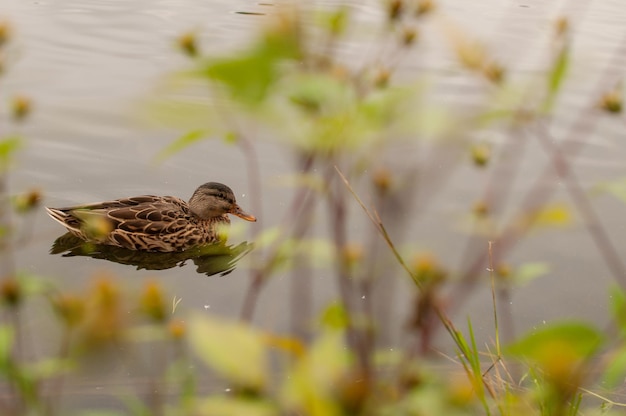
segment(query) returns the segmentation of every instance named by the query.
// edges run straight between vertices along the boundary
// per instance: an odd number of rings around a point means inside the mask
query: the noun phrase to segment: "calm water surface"
[[[20,128],[28,140],[11,181],[15,191],[31,187],[44,189],[47,205],[57,206],[145,193],[175,195],[187,199],[198,185],[210,180],[223,182],[232,187],[245,210],[251,207],[243,155],[238,149],[213,140],[179,153],[160,165],[153,162],[155,155],[184,131],[146,122],[143,109],[169,72],[185,68],[188,62],[173,49],[173,40],[183,32],[196,28],[205,50],[218,53],[232,50],[253,36],[262,17],[233,13],[238,10],[271,13],[271,7],[247,1],[68,1],[0,0],[0,15],[9,19],[17,30],[16,53],[8,76],[2,80],[3,98],[19,92],[31,96],[36,106],[32,119]],[[458,109],[469,108],[486,93],[483,85],[461,72],[442,35],[442,27],[454,24],[484,40],[499,58],[514,69],[512,77],[527,77],[546,68],[553,19],[562,13],[570,17],[575,28],[574,70],[559,104],[560,111],[553,127],[556,135],[566,131],[583,109],[592,105],[588,93],[598,86],[599,79],[626,33],[626,10],[619,1],[553,2],[528,0],[471,2],[450,0],[441,2],[441,17],[423,29],[419,51],[403,59],[399,77],[410,79],[426,73],[433,84],[433,101]],[[511,261],[548,261],[554,264],[550,275],[516,290],[512,299],[517,331],[537,326],[556,318],[585,318],[603,324],[607,316],[607,288],[613,281],[580,223],[571,229],[530,236],[512,255]],[[42,212],[37,213],[33,239],[16,254],[19,268],[56,280],[62,286],[78,290],[88,284],[91,276],[108,273],[121,277],[131,287],[140,287],[147,277],[161,281],[172,295],[182,298],[184,308],[238,317],[249,277],[243,266],[226,277],[205,277],[189,266],[160,272],[135,270],[130,267],[87,258],[66,258],[48,255],[51,243],[63,231]],[[411,223],[407,243],[414,247],[429,247],[448,259],[459,259],[467,240],[453,227],[484,187],[487,176],[466,164],[456,169],[449,182],[428,202],[420,219]],[[626,174],[626,147],[622,120],[606,118],[593,133],[583,152],[574,158],[578,176],[585,186]],[[262,178],[262,221],[249,226],[264,229],[280,224],[293,191],[279,183],[293,172],[293,159],[276,143],[265,141],[258,144]],[[262,294],[255,319],[263,328],[280,331],[288,327],[287,277],[273,279]],[[374,50],[369,28],[379,24],[379,1],[351,2],[361,26],[352,42],[341,47],[346,62],[356,62]],[[617,247],[626,247],[625,206],[608,196],[593,200]],[[486,288],[473,292],[456,317],[463,322],[470,313],[484,339],[491,337],[491,302]],[[545,155],[533,144],[523,156],[517,191],[525,189],[547,162]],[[315,286],[317,300],[321,306],[334,294],[335,282],[320,271]],[[416,158],[407,146],[389,154],[395,163],[410,165]],[[354,227],[369,230],[362,213],[354,206]],[[401,302],[396,312],[399,323],[407,316]],[[623,68],[625,57],[611,65]],[[36,328],[41,321],[32,317],[31,325]],[[501,140],[496,133],[489,140]]]

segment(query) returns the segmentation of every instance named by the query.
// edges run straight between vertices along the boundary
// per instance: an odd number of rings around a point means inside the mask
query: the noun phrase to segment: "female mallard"
[[[66,208],[46,208],[49,215],[66,228],[72,234],[88,242],[117,246],[128,249],[164,252],[182,251],[196,246],[219,241],[218,230],[219,226],[231,224],[227,214],[232,214],[249,221],[257,221],[254,216],[246,213],[237,205],[234,194],[230,188],[220,183],[210,182],[200,186],[194,193],[188,203],[176,197],[146,195]]]

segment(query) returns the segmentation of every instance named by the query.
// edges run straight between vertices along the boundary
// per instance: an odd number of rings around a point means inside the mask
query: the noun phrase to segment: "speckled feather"
[[[86,241],[122,247],[129,249],[165,252],[180,251],[200,245],[219,241],[217,228],[221,225],[228,225],[230,221],[227,212],[251,221],[256,221],[254,217],[244,212],[237,206],[234,196],[229,188],[220,184],[210,183],[202,186],[194,194],[190,204],[204,187],[205,196],[213,198],[218,202],[227,204],[216,214],[202,218],[193,212],[188,203],[177,197],[146,195],[65,208],[46,208],[50,216],[65,227],[74,235]],[[90,234],[85,231],[86,218],[93,216],[99,221],[104,219],[110,231],[96,236]]]

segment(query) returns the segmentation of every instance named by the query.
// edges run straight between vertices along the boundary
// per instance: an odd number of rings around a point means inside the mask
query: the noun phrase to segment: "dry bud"
[[[184,53],[190,57],[196,57],[199,51],[198,48],[197,41],[196,37],[194,33],[189,32],[189,33],[184,34],[177,39],[177,45]]]
[[[4,46],[10,39],[11,35],[11,28],[8,22],[6,21],[0,21],[0,47]]]
[[[397,20],[401,17],[404,10],[404,4],[402,0],[392,0],[389,2],[388,9],[388,15],[390,20],[393,21]]]
[[[140,306],[143,313],[156,322],[163,322],[166,318],[166,309],[162,290],[159,284],[155,282],[149,282],[146,286],[140,298]]]
[[[504,76],[505,72],[503,67],[500,64],[493,62],[486,64],[482,71],[485,77],[491,82],[495,84],[500,84],[504,80]]]
[[[477,217],[486,217],[489,213],[489,208],[488,204],[484,201],[479,201],[474,204],[472,211]]]
[[[26,118],[30,113],[32,109],[32,104],[31,100],[27,97],[23,96],[17,96],[13,98],[11,105],[12,109],[12,114],[14,119],[20,121]]]
[[[621,113],[622,109],[623,96],[620,90],[616,89],[603,95],[599,104],[600,108],[610,113]]]
[[[491,146],[485,143],[480,143],[472,146],[471,150],[471,154],[472,160],[475,165],[479,167],[484,167],[489,163],[491,156]]]
[[[374,85],[379,88],[385,88],[388,86],[390,77],[391,77],[391,73],[387,70],[385,69],[381,69],[377,74],[374,80]]]
[[[420,17],[426,15],[430,13],[434,10],[435,6],[434,2],[431,0],[420,0],[418,3],[416,11],[416,16]]]
[[[403,30],[402,37],[402,41],[403,45],[408,46],[412,45],[416,40],[418,37],[418,33],[416,29],[412,28],[406,28]]]
[[[556,36],[559,37],[565,36],[569,31],[569,20],[565,17],[561,17],[556,20],[555,24],[555,28]]]
[[[20,213],[25,213],[29,212],[40,205],[42,197],[41,191],[38,189],[32,189],[26,193],[17,196],[14,201],[15,209]]]
[[[18,281],[11,277],[4,279],[0,284],[0,298],[4,304],[10,307],[14,307],[18,306],[21,302],[23,298],[23,294],[21,286]]]
[[[182,339],[185,335],[186,331],[186,327],[184,323],[181,321],[171,321],[168,326],[168,331],[171,337],[175,339]]]
[[[64,324],[68,327],[75,327],[83,321],[85,314],[85,301],[77,296],[65,295],[53,300],[52,304],[54,310]]]
[[[381,168],[376,170],[372,176],[372,181],[374,185],[377,190],[383,193],[387,192],[391,187],[393,179],[392,174],[387,168]]]

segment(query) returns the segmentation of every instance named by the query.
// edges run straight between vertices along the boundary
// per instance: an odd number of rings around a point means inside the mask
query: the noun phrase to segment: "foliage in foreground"
[[[162,159],[211,135],[240,146],[250,167],[251,189],[261,188],[250,125],[258,126],[294,152],[298,168],[292,216],[281,228],[256,237],[260,247],[252,262],[250,295],[245,302],[240,322],[204,314],[185,314],[183,300],[170,298],[158,284],[149,282],[139,294],[128,293],[111,278],[97,279],[86,293],[61,293],[45,280],[9,270],[0,285],[3,319],[0,329],[0,373],[6,393],[0,397],[2,414],[62,414],[73,407],[66,387],[72,378],[97,362],[102,370],[123,360],[150,359],[146,390],[139,383],[119,395],[124,411],[91,409],[84,414],[261,415],[368,415],[474,414],[535,415],[610,414],[623,405],[613,400],[626,373],[626,296],[621,288],[611,292],[614,327],[605,332],[581,322],[552,323],[525,336],[501,341],[497,297],[507,295],[515,283],[546,272],[540,263],[513,268],[504,260],[513,245],[530,231],[570,223],[570,207],[552,204],[534,189],[518,215],[508,222],[496,214],[506,200],[507,179],[502,177],[492,144],[465,137],[460,132],[504,124],[514,139],[504,143],[502,151],[515,149],[527,130],[544,148],[590,228],[590,232],[619,283],[624,278],[602,231],[570,171],[564,153],[541,128],[557,104],[571,60],[566,20],[556,22],[554,58],[543,77],[529,81],[531,93],[518,94],[504,66],[488,55],[484,47],[452,29],[446,33],[462,70],[486,83],[487,102],[459,124],[423,102],[421,86],[393,83],[394,68],[376,62],[357,69],[341,62],[337,50],[349,32],[351,13],[345,8],[312,12],[315,24],[305,24],[297,10],[278,10],[274,20],[249,47],[230,57],[204,57],[194,35],[184,35],[178,45],[193,59],[192,77],[211,86],[212,99],[229,104],[219,111],[178,102],[185,111],[185,129],[196,126],[156,157]],[[399,138],[409,135],[419,141],[443,142],[460,134],[460,146],[476,169],[492,169],[494,177],[505,181],[500,188],[488,187],[485,198],[472,207],[471,233],[486,249],[454,274],[433,255],[416,255],[413,261],[396,245],[388,226],[407,204],[399,199],[399,167],[382,164],[381,157]],[[314,332],[275,334],[251,324],[255,303],[266,282],[289,265],[312,262],[315,243],[310,229],[316,201],[324,203],[331,232],[328,261],[337,280],[339,301],[318,314],[308,310],[293,327],[317,322]],[[378,259],[389,252],[415,287],[414,315],[409,329],[419,342],[404,348],[379,348],[378,330],[398,322],[380,320],[361,298],[376,297],[378,276],[370,259]],[[465,330],[459,330],[444,305],[442,289],[456,284],[469,288],[489,269],[494,307],[494,345],[478,345],[469,319]],[[423,0],[386,2],[384,33],[393,39],[384,62],[394,62],[418,44],[420,30],[435,13],[433,2]],[[354,199],[374,226],[372,252],[351,240],[345,212]],[[53,315],[55,326],[35,343],[23,318],[36,306]],[[446,366],[433,358],[433,332],[444,327],[455,350]],[[0,159],[4,183],[12,156],[21,140],[9,134],[0,143]],[[39,204],[37,192],[11,199],[13,211],[24,216]],[[598,108],[614,114],[621,112],[621,96],[613,91],[598,100]],[[4,217],[3,248],[9,255],[17,234]],[[12,118],[20,123],[28,113],[28,99],[16,99]],[[374,203],[363,203],[356,188],[368,180]],[[180,119],[181,111],[161,107],[159,115]],[[8,28],[0,25],[0,46],[7,47]],[[300,306],[310,294],[301,292]],[[6,186],[1,187],[8,211]],[[46,339],[57,331],[56,343]],[[391,200],[393,209],[383,211]],[[294,274],[297,283],[305,278]]]

